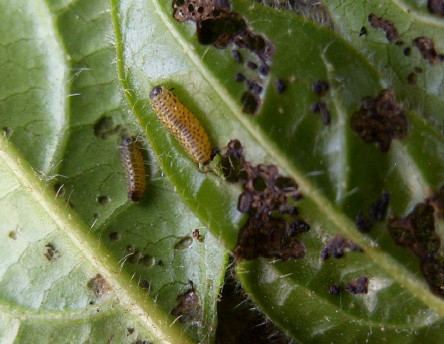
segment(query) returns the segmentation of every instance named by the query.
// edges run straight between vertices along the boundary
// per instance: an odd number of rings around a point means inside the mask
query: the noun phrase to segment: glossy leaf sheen
[[[334,34],[296,16],[240,1],[233,1],[233,9],[247,18],[252,30],[267,37],[277,48],[264,88],[264,103],[256,117],[241,113],[240,98],[245,86],[235,82],[235,73],[245,71],[244,66],[234,63],[230,48],[223,50],[197,44],[194,22],[178,23],[172,17],[171,3],[162,1],[114,0],[114,21],[116,29],[119,72],[130,103],[158,155],[160,164],[185,201],[199,217],[232,250],[242,221],[236,210],[238,189],[211,174],[202,174],[152,113],[147,97],[152,88],[159,84],[174,89],[174,93],[197,115],[211,136],[212,144],[222,149],[233,137],[242,141],[247,159],[255,163],[276,163],[282,173],[296,179],[305,198],[300,202],[301,215],[312,225],[312,230],[300,236],[307,247],[307,257],[303,260],[283,262],[260,260],[240,263],[237,270],[239,278],[255,302],[286,331],[303,343],[353,343],[355,337],[364,342],[414,342],[423,337],[434,343],[442,343],[444,302],[431,294],[419,270],[419,263],[412,254],[394,244],[386,231],[384,223],[378,223],[369,235],[362,234],[353,226],[354,219],[359,211],[367,212],[384,190],[389,190],[391,201],[389,212],[400,216],[406,214],[444,181],[444,140],[439,131],[419,114],[408,111],[409,136],[401,141],[394,141],[388,154],[381,152],[377,146],[367,144],[350,130],[350,116],[359,109],[362,97],[374,97],[387,86],[366,58]],[[319,252],[326,241],[339,232],[364,249],[364,253],[349,253],[341,260],[320,261]],[[326,79],[331,87],[324,99],[331,113],[331,126],[324,126],[319,115],[311,113],[310,106],[320,99],[312,90],[313,82]],[[362,275],[370,279],[369,294],[353,296],[345,292],[340,296],[328,295],[328,287],[332,284],[344,285]],[[284,78],[289,85],[283,95],[276,92],[274,85],[277,78]],[[439,120],[439,113],[431,112],[429,116]],[[241,50],[242,55],[251,57],[247,51]]]
[[[115,66],[112,19],[108,1],[3,1],[0,6],[3,19],[0,25],[1,84],[0,89],[0,122],[4,131],[0,151],[1,254],[0,281],[0,343],[55,343],[78,342],[103,343],[107,342],[130,343],[145,340],[155,343],[213,342],[217,322],[216,301],[225,271],[227,255],[222,247],[180,200],[159,169],[149,149],[145,149],[150,183],[143,199],[138,205],[127,200],[126,182],[118,148],[121,134],[138,135],[140,130],[131,117],[118,82]],[[169,314],[177,305],[177,297],[190,289],[191,280],[201,303],[203,317],[190,324],[182,324]],[[111,287],[110,294],[102,298],[94,296],[87,283],[99,272]],[[55,260],[47,260],[48,244],[54,247]],[[192,239],[192,233],[198,227],[204,242]],[[185,239],[188,245],[176,245]],[[140,252],[132,254],[131,247]],[[136,254],[144,255],[138,261]]]

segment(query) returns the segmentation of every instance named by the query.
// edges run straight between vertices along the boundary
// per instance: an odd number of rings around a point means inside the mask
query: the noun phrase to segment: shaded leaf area
[[[216,336],[216,344],[224,344],[228,343],[233,344],[251,343],[260,344],[295,344],[296,342],[292,341],[290,337],[286,335],[276,327],[271,320],[264,315],[260,311],[248,297],[242,289],[235,277],[233,269],[230,269],[227,274],[222,291],[218,308],[219,321]]]
[[[51,21],[51,16],[45,3],[41,1],[19,1],[12,2],[1,2],[0,9],[3,19],[0,24],[0,73],[2,81],[0,88],[0,119],[2,135],[7,136],[12,142],[20,143],[20,151],[38,172],[45,176],[53,171],[60,158],[60,154],[64,144],[64,129],[68,119],[65,113],[68,75],[62,46],[57,38],[57,33]],[[32,51],[32,58],[28,55]]]
[[[256,305],[266,310],[269,317],[292,335],[294,339],[303,343],[351,343],[362,342],[377,343],[387,341],[391,343],[415,343],[421,341],[440,343],[443,339],[442,331],[444,324],[433,311],[426,309],[407,292],[371,262],[363,254],[350,252],[342,259],[325,262],[321,264],[316,256],[309,257],[307,261],[281,262],[271,262],[261,259],[242,263],[237,268],[237,275],[245,289],[251,296]],[[355,288],[357,283],[368,278],[367,293],[361,293]],[[398,312],[401,306],[404,312]]]
[[[354,329],[364,336],[379,328],[378,338],[383,338],[382,325],[387,322],[398,328],[390,332],[399,343],[412,333],[404,324],[415,321],[415,332],[439,332],[441,325],[438,314],[443,314],[443,302],[431,294],[416,264],[410,261],[411,254],[396,245],[385,228],[385,214],[405,214],[432,189],[443,183],[443,138],[430,124],[414,113],[402,110],[408,122],[408,136],[400,135],[391,142],[389,152],[384,152],[375,144],[367,143],[351,130],[350,119],[359,112],[368,97],[375,99],[385,87],[372,67],[360,54],[332,33],[296,16],[242,1],[235,1],[233,10],[245,17],[252,33],[262,35],[273,44],[275,50],[268,74],[259,78],[251,63],[261,64],[254,52],[232,45],[222,50],[198,44],[194,22],[179,23],[173,19],[171,2],[122,0],[115,2],[114,23],[116,28],[120,76],[131,106],[147,134],[162,167],[180,195],[195,213],[230,250],[235,247],[238,229],[246,222],[237,209],[241,189],[212,174],[200,172],[176,141],[156,119],[146,98],[156,84],[174,88],[173,92],[198,118],[209,134],[211,143],[223,151],[230,140],[237,139],[242,143],[247,160],[254,164],[276,164],[281,175],[293,178],[304,195],[298,206],[301,216],[313,228],[299,237],[306,247],[307,259],[277,263],[279,276],[301,270],[300,277],[273,279],[276,284],[265,288],[269,293],[279,290],[280,300],[266,295],[256,282],[267,279],[265,270],[255,269],[244,280],[252,297],[270,317],[298,338],[300,328],[314,329],[318,321],[324,319],[322,308],[331,300],[327,290],[334,282],[360,292],[359,281],[368,281],[368,294],[343,297],[349,301],[342,306],[339,300],[329,311],[331,332],[337,327],[345,334],[350,318],[356,319]],[[323,246],[338,233],[363,249],[364,253],[351,252],[347,263],[331,259],[321,264],[320,255]],[[248,82],[257,82],[261,88],[262,104],[255,115],[242,113],[242,95]],[[285,282],[292,289],[319,296],[310,300],[312,307],[296,308],[294,298],[285,303]],[[358,214],[372,219],[373,227],[367,234],[361,233],[353,224]],[[399,314],[389,301],[399,296],[407,312]],[[386,193],[391,202],[380,210],[373,208]],[[392,104],[397,113],[402,104],[395,98]],[[288,306],[281,313],[276,311],[280,302]],[[332,320],[338,313],[343,322]],[[308,329],[302,338],[311,338]],[[312,308],[317,310],[300,316]]]
[[[126,181],[118,147],[124,135],[138,136],[140,129],[131,119],[117,80],[111,19],[108,1],[49,1],[50,9],[42,0],[23,3],[13,2],[2,5],[8,21],[20,18],[16,23],[6,25],[3,39],[8,39],[1,48],[7,53],[20,48],[20,57],[10,53],[8,69],[2,69],[3,87],[6,97],[1,99],[0,106],[11,106],[0,113],[6,134],[37,172],[42,174],[53,199],[62,198],[66,204],[60,215],[74,211],[81,218],[79,226],[66,230],[73,235],[89,235],[96,239],[97,255],[81,255],[86,248],[75,246],[59,229],[43,222],[44,216],[53,216],[32,210],[40,204],[24,207],[22,200],[27,196],[17,180],[13,187],[5,185],[4,203],[10,202],[7,197],[16,189],[24,194],[11,203],[15,213],[5,206],[2,210],[12,220],[1,225],[5,237],[3,253],[6,258],[1,270],[15,278],[1,277],[5,324],[14,324],[16,330],[2,332],[28,343],[32,328],[47,326],[49,335],[42,334],[33,341],[64,343],[67,337],[80,341],[132,343],[145,340],[156,342],[164,340],[162,330],[172,333],[186,332],[198,342],[211,342],[215,334],[216,318],[216,300],[226,264],[225,251],[186,208],[163,177],[141,137],[148,173],[153,180],[141,203],[135,204],[127,199]],[[107,301],[102,306],[93,298],[94,292],[86,286],[99,272],[88,264],[110,262],[112,269],[125,283],[117,298],[105,297],[107,288],[95,293]],[[186,291],[190,280],[194,282],[202,316],[182,325],[170,326],[175,317],[167,315],[177,306],[177,297]],[[191,236],[195,228],[199,228],[204,242],[193,241],[182,249],[177,243]],[[13,96],[15,84],[40,90],[39,96],[25,88],[18,99]],[[20,241],[22,231],[31,238],[22,238],[20,251],[7,243]],[[134,304],[128,305],[125,297],[127,286],[132,291]],[[138,308],[146,309],[152,307],[148,313],[131,311]],[[146,313],[154,325],[145,322]],[[212,252],[210,260],[206,258],[208,250]],[[89,283],[100,289],[101,283]],[[19,68],[12,66],[23,60]],[[48,309],[55,314],[45,315]],[[26,45],[17,46],[22,40]]]
[[[354,46],[368,56],[369,60],[380,72],[390,87],[394,88],[396,96],[409,108],[419,113],[442,134],[444,133],[443,117],[444,109],[444,22],[442,17],[430,13],[427,8],[426,1],[419,2],[406,0],[388,0],[382,2],[326,1],[324,4],[330,12],[337,30]],[[393,37],[394,29],[397,33],[396,38],[388,41],[388,37]],[[380,18],[379,25],[375,26],[375,18]]]
[[[0,174],[2,181],[0,189],[0,212],[3,219],[0,229],[0,251],[2,262],[0,272],[0,340],[4,342],[25,343],[66,343],[67,339],[76,342],[90,341],[95,342],[117,341],[121,343],[132,343],[138,339],[156,340],[145,324],[123,307],[114,290],[109,289],[107,293],[96,293],[89,283],[97,273],[97,264],[93,265],[89,258],[93,252],[88,251],[87,244],[83,247],[78,247],[62,228],[52,214],[48,213],[43,204],[27,191],[30,186],[37,190],[42,187],[30,170],[26,170],[27,163],[6,146],[2,140],[1,146],[3,153],[0,166]],[[66,211],[66,205],[54,202],[53,209],[61,213]],[[101,264],[106,258],[98,248],[95,257]],[[14,160],[20,162],[14,167],[8,166],[7,160]],[[133,333],[128,334],[128,328],[134,328]],[[102,285],[107,285],[107,281],[103,278]]]

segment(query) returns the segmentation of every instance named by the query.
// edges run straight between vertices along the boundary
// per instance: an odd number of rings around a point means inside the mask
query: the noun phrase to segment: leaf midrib
[[[277,164],[290,176],[296,180],[304,195],[310,197],[318,207],[345,236],[350,239],[363,249],[366,254],[389,275],[408,290],[430,308],[435,310],[440,316],[444,318],[444,301],[430,293],[426,284],[411,275],[409,271],[390,256],[379,249],[376,243],[359,233],[352,222],[346,217],[336,210],[332,203],[325,198],[296,167],[289,162],[275,144],[262,132],[261,128],[250,121],[240,113],[238,106],[223,88],[215,76],[206,70],[192,47],[174,26],[170,17],[166,15],[157,0],[150,0],[160,18],[178,44],[183,48],[183,52],[195,66],[204,79],[212,86],[215,92],[230,111],[235,119],[240,122],[249,133]],[[121,54],[118,58],[118,64],[122,64]],[[123,70],[123,66],[118,67]]]

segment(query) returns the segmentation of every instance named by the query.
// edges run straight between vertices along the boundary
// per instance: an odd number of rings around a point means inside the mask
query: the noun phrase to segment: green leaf
[[[397,96],[411,109],[416,111],[440,131],[441,136],[444,132],[444,91],[442,86],[444,79],[443,62],[432,64],[424,58],[414,42],[417,37],[426,37],[434,41],[435,49],[438,54],[444,54],[444,22],[443,18],[428,12],[426,1],[394,0],[388,0],[375,2],[337,1],[324,1],[325,7],[330,11],[335,27],[343,37],[364,54],[382,75],[388,86],[394,88]],[[385,32],[381,29],[373,28],[369,21],[369,14],[391,22],[398,33],[398,37],[391,42],[387,40]],[[361,28],[365,28],[365,34],[361,33]]]
[[[119,74],[132,108],[153,146],[161,166],[183,199],[201,220],[233,251],[238,231],[245,221],[236,210],[240,190],[213,174],[200,172],[176,141],[156,119],[150,108],[147,96],[155,85],[173,88],[176,95],[197,116],[209,133],[213,145],[222,149],[232,138],[242,141],[247,160],[253,163],[275,163],[283,174],[295,179],[304,197],[299,206],[301,216],[310,223],[312,230],[299,236],[307,248],[307,257],[301,260],[284,262],[260,260],[240,263],[238,267],[239,278],[253,299],[269,317],[302,343],[354,342],[354,338],[376,342],[412,342],[425,337],[433,343],[441,343],[444,311],[444,301],[431,293],[420,272],[419,263],[413,254],[395,244],[385,229],[386,223],[378,223],[368,235],[355,229],[354,221],[359,212],[367,213],[384,189],[389,192],[391,201],[389,211],[391,215],[404,216],[444,182],[444,140],[441,132],[415,112],[405,112],[409,122],[408,138],[392,141],[390,152],[384,152],[376,145],[365,143],[350,127],[350,119],[359,109],[364,98],[377,96],[387,85],[368,59],[334,34],[294,15],[242,1],[233,1],[233,9],[246,18],[252,31],[269,39],[275,48],[270,74],[262,80],[264,102],[255,116],[242,113],[241,96],[246,86],[235,81],[235,73],[242,72],[253,78],[257,76],[232,60],[231,49],[218,49],[198,43],[193,22],[179,23],[172,17],[171,2],[132,0],[113,0],[113,15],[116,31]],[[324,244],[336,234],[342,234],[363,249],[364,253],[348,253],[343,260],[320,261],[320,251]],[[328,294],[329,286],[337,283],[343,286],[361,276],[368,276],[369,294],[335,296]],[[321,99],[312,89],[314,82],[327,80],[331,88],[323,98],[331,114],[331,125],[324,126],[320,115],[311,113],[310,107]],[[276,92],[275,83],[279,77],[285,79],[288,86],[283,94]],[[245,49],[240,49],[245,61],[256,57]],[[430,118],[439,119],[438,107],[430,109]]]
[[[0,54],[2,58],[0,96],[0,119],[4,132],[0,143],[1,199],[2,205],[0,291],[0,342],[30,343],[104,342],[132,343],[145,340],[155,343],[170,343],[213,342],[217,321],[216,302],[227,264],[227,253],[181,201],[161,172],[149,148],[144,150],[149,180],[148,190],[140,203],[134,204],[127,199],[126,182],[118,148],[122,135],[138,135],[141,131],[132,118],[117,80],[113,31],[108,1],[33,1],[1,2],[0,7],[4,19],[0,25]],[[169,314],[179,306],[179,297],[191,289],[190,280],[199,305],[188,323]],[[110,289],[101,297],[88,286],[97,274],[102,275]],[[192,239],[192,232],[198,228],[204,242]],[[139,140],[146,149],[143,138],[139,135]]]

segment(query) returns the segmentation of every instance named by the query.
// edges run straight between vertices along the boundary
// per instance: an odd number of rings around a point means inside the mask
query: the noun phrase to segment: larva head
[[[152,100],[153,99],[162,93],[164,89],[162,86],[158,86],[154,87],[149,96]]]

